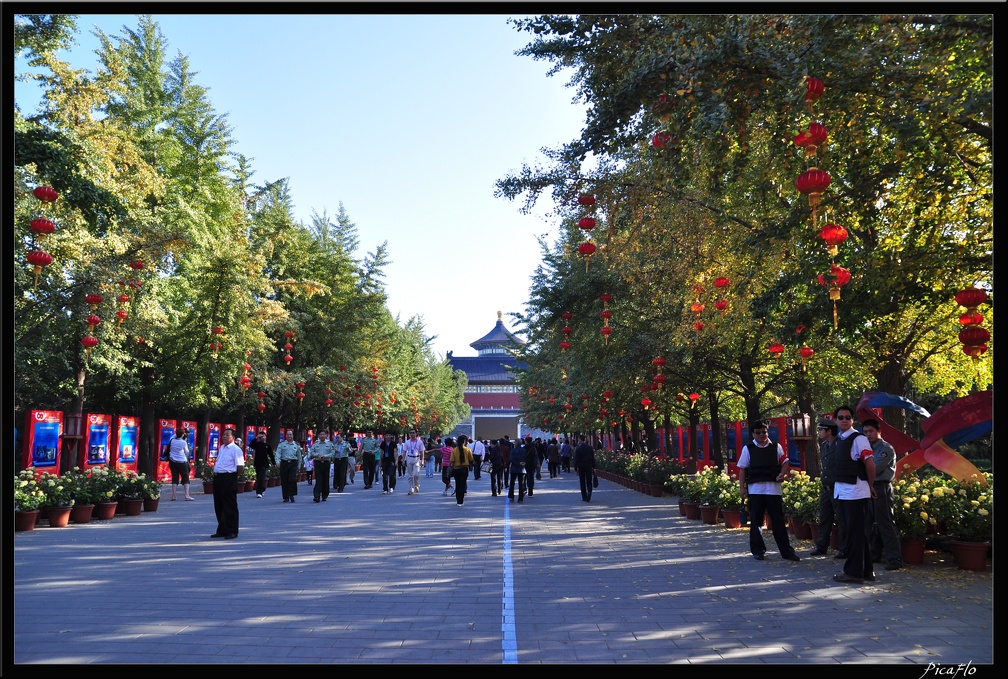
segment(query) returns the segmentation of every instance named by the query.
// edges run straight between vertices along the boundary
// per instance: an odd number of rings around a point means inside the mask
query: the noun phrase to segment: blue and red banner
[[[110,461],[110,442],[112,415],[89,413],[86,418],[86,422],[83,435],[84,437],[81,452],[82,459],[79,465],[83,471],[91,467],[108,465]]]
[[[61,448],[61,439],[63,424],[63,411],[33,410],[26,414],[25,440],[22,456],[22,469],[34,467],[39,471],[52,471],[58,474]]]
[[[116,443],[115,468],[120,471],[127,469],[137,471],[139,432],[139,422],[137,417],[131,416],[117,416],[115,429],[116,435]]]

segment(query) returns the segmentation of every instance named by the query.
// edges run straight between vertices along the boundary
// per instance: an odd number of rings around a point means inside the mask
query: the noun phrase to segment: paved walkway
[[[581,501],[576,474],[538,481],[534,496],[521,504],[490,496],[488,475],[472,481],[463,508],[441,494],[440,478],[421,478],[421,494],[408,497],[403,481],[392,496],[356,483],[320,504],[311,503],[311,487],[302,482],[296,504],[282,504],[279,488],[271,488],[261,500],[252,493],[239,494],[241,536],[235,540],[209,539],[216,526],[211,498],[196,491],[196,502],[171,501],[163,494],[158,512],[14,534],[14,663],[102,664],[399,663],[554,664],[569,663],[903,664],[906,675],[919,679],[931,663],[944,670],[961,663],[980,668],[972,679],[992,675],[994,655],[992,572],[976,573],[955,569],[947,552],[929,552],[924,565],[891,572],[881,569],[872,586],[839,585],[831,580],[840,563],[831,557],[805,558],[812,542],[798,543],[801,563],[784,562],[773,550],[762,563],[749,556],[746,529],[728,529],[682,518],[671,498],[651,498],[601,479],[590,505]]]

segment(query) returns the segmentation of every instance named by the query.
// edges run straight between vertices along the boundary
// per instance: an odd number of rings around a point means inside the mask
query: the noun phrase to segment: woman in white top
[[[190,501],[194,500],[190,493],[190,468],[189,463],[190,453],[186,438],[186,429],[177,427],[175,437],[169,442],[169,466],[172,476],[172,501],[176,500],[176,491],[179,484],[184,485],[185,500]]]

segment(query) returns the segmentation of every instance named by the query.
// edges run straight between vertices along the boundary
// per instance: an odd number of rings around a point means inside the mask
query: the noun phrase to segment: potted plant
[[[720,508],[719,501],[721,489],[721,472],[716,466],[708,466],[699,471],[696,477],[701,513],[701,517],[704,522],[712,525],[716,524]]]
[[[48,512],[49,526],[54,527],[64,527],[69,523],[70,512],[74,502],[73,485],[70,480],[49,472],[43,472],[38,479],[38,486],[44,494],[42,505]]]
[[[929,529],[936,523],[936,519],[929,513],[930,496],[918,478],[913,475],[896,480],[893,485],[893,504],[894,522],[899,535],[903,562],[914,565],[923,563],[925,544],[925,537]]]
[[[687,481],[683,487],[682,492],[683,504],[685,511],[686,518],[691,519],[701,519],[701,514],[700,510],[701,482],[695,477],[687,477]]]
[[[950,547],[957,566],[965,570],[985,570],[987,553],[989,549],[992,533],[993,478],[991,473],[983,473],[983,480],[975,475],[969,480],[960,483],[955,495],[955,514],[953,520],[947,526],[951,538]]]
[[[36,477],[33,469],[26,469],[20,471],[15,480],[14,498],[15,502],[15,531],[32,531],[36,524],[40,508],[45,498],[44,494],[38,486]]]
[[[122,508],[124,514],[128,516],[136,516],[141,513],[143,502],[143,492],[147,477],[130,469],[126,469],[120,472],[121,479],[117,495],[117,500]]]
[[[195,473],[201,480],[203,484],[203,493],[210,496],[213,492],[214,466],[203,460],[196,460]]]
[[[805,471],[792,471],[782,483],[782,501],[785,515],[789,517],[789,523],[796,538],[803,539],[812,539],[811,529],[807,525],[816,521],[818,510],[818,502],[821,483],[819,479],[812,479]]]
[[[70,514],[70,520],[75,523],[88,523],[92,518],[97,499],[97,490],[92,480],[91,471],[85,472],[76,467],[66,476],[73,487],[74,504]]]
[[[120,472],[105,466],[88,469],[89,482],[94,492],[95,503],[94,518],[105,520],[110,519],[114,516],[118,503],[118,495],[121,478]]]
[[[257,474],[255,467],[252,465],[246,465],[243,470],[244,492],[250,492],[254,491]]]
[[[741,524],[741,511],[744,506],[737,476],[722,470],[719,482],[719,494],[717,502],[721,509],[721,514],[724,520],[726,528],[739,528]]]
[[[142,490],[143,506],[143,511],[156,512],[158,507],[162,484],[157,478],[146,478],[144,482]]]

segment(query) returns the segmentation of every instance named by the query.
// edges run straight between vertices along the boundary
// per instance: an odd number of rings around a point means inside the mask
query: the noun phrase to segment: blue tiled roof
[[[519,338],[506,329],[499,317],[494,328],[486,335],[470,344],[471,347],[478,350],[500,345],[524,345],[525,341]]]
[[[505,355],[490,355],[486,356],[462,357],[451,356],[448,360],[453,369],[460,370],[466,373],[469,383],[508,383],[513,382],[512,374],[507,371],[506,366],[517,366],[521,368],[527,368],[527,364],[518,361],[513,357]]]

